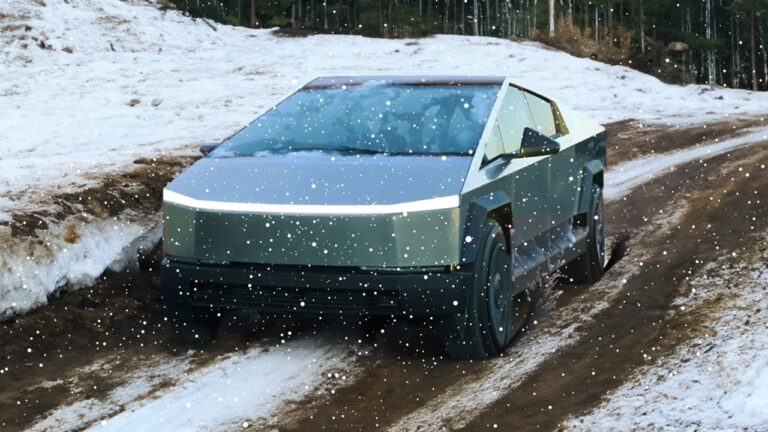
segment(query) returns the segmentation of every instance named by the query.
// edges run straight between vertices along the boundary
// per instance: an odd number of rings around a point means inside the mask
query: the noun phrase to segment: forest
[[[176,7],[196,18],[205,18],[228,24],[258,28],[279,28],[278,35],[301,36],[318,33],[349,34],[389,38],[406,38],[425,37],[436,34],[454,34],[499,37],[516,40],[536,40],[573,54],[615,64],[623,64],[652,74],[668,82],[681,83],[699,83],[764,91],[768,89],[768,47],[765,40],[768,27],[768,0],[171,0]]]

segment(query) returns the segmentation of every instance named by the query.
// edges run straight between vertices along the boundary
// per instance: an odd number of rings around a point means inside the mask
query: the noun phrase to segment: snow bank
[[[65,284],[72,288],[90,286],[111,264],[117,271],[135,256],[137,247],[147,245],[130,245],[160,221],[132,221],[121,219],[106,219],[83,224],[68,220],[64,224],[51,226],[42,238],[13,238],[0,227],[0,238],[4,247],[0,255],[0,319],[45,303],[48,295]],[[67,242],[62,230],[76,225],[78,239],[72,243]],[[159,240],[160,232],[156,232],[148,242]]]

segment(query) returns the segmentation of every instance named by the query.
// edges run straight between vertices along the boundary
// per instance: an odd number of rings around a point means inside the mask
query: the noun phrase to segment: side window
[[[552,104],[548,101],[526,92],[524,97],[527,99],[537,130],[544,135],[552,137],[558,134],[558,131],[553,110]]]
[[[512,153],[520,150],[523,133],[525,127],[536,128],[535,124],[530,111],[527,105],[526,99],[522,91],[514,87],[510,87],[505,96],[498,117],[499,124],[504,144],[506,151]]]
[[[499,124],[497,123],[493,129],[491,134],[485,146],[483,165],[489,161],[505,152],[500,132]]]

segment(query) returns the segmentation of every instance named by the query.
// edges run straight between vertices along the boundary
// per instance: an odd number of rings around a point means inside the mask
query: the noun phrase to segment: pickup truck
[[[545,276],[560,269],[575,282],[590,283],[602,278],[605,261],[602,189],[606,152],[604,128],[578,113],[502,77],[472,76],[366,76],[317,78],[220,143],[200,147],[205,156],[173,180],[164,190],[164,251],[162,293],[168,316],[179,338],[201,341],[215,337],[223,310],[251,309],[264,314],[319,315],[357,314],[408,318],[421,317],[441,335],[451,356],[482,359],[503,351],[525,324],[533,308],[530,293]]]

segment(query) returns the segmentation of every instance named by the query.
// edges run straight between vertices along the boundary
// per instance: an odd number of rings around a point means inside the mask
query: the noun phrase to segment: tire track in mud
[[[561,349],[531,374],[515,389],[489,406],[483,408],[463,429],[471,431],[493,428],[524,430],[556,430],[568,416],[577,416],[598,405],[602,397],[628,379],[636,368],[646,363],[645,356],[660,357],[692,337],[696,323],[675,316],[673,302],[689,278],[720,255],[745,248],[744,242],[750,235],[768,228],[768,177],[764,167],[768,162],[768,148],[764,145],[756,145],[701,164],[694,164],[681,172],[649,183],[626,198],[626,202],[635,203],[623,211],[628,223],[641,223],[653,213],[665,211],[675,204],[664,197],[683,196],[688,206],[675,232],[639,244],[635,247],[653,248],[659,252],[643,263],[641,272],[628,280],[617,302],[597,315],[580,343]],[[728,171],[712,173],[713,168],[728,164]],[[669,204],[662,206],[642,206],[643,202]],[[742,170],[756,174],[748,178]]]

